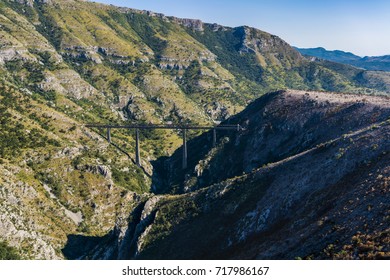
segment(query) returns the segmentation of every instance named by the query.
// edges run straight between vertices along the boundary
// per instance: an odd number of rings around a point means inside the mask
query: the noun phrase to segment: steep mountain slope
[[[317,63],[327,68],[342,74],[352,80],[358,85],[368,88],[375,88],[378,90],[385,92],[390,92],[390,72],[378,71],[365,71],[350,65],[338,63],[326,60],[316,59]],[[367,88],[366,93],[368,94],[371,92]]]
[[[2,240],[7,240],[10,246],[15,246],[23,258],[38,259],[53,259],[62,258],[61,250],[69,233],[81,233],[93,235],[103,235],[113,226],[120,208],[131,210],[132,206],[127,202],[132,200],[133,192],[128,191],[146,192],[148,188],[148,177],[125,156],[115,148],[109,145],[97,134],[82,127],[81,123],[67,116],[66,112],[70,111],[75,114],[82,114],[81,108],[71,102],[60,97],[49,102],[37,94],[31,94],[26,90],[22,92],[12,85],[0,82],[0,120],[1,126],[0,139],[0,235]]]
[[[277,37],[249,27],[231,28],[206,24],[196,20],[183,20],[153,13],[77,1],[25,1],[31,5],[19,4],[14,1],[5,1],[2,10],[4,15],[2,23],[4,36],[3,57],[6,69],[13,72],[20,79],[22,66],[20,61],[42,62],[41,67],[35,66],[29,69],[39,73],[33,81],[40,90],[66,93],[77,99],[84,98],[89,100],[101,97],[97,104],[104,102],[118,111],[124,110],[125,117],[135,120],[150,121],[180,121],[209,122],[213,120],[223,120],[231,114],[240,111],[249,101],[269,91],[285,88],[366,92],[354,80],[318,64],[306,60],[285,42]],[[15,52],[15,46],[21,49]]]
[[[115,237],[118,232],[111,230],[128,223],[128,216],[131,211],[134,227],[119,234],[141,233],[148,224],[149,211],[158,200],[149,200],[151,191],[179,193],[204,187],[219,180],[215,178],[209,179],[205,171],[197,179],[190,173],[191,182],[183,183],[182,173],[175,180],[173,186],[166,185],[170,178],[160,175],[162,158],[169,156],[181,145],[179,131],[141,131],[142,169],[134,164],[134,132],[127,130],[112,130],[112,146],[107,143],[104,131],[85,128],[85,123],[186,123],[211,124],[222,121],[243,110],[250,101],[272,90],[287,88],[347,91],[372,94],[389,92],[387,80],[377,88],[376,76],[366,72],[354,73],[307,60],[280,38],[249,27],[231,28],[203,23],[197,20],[179,19],[149,12],[103,5],[79,0],[0,0],[0,250],[10,250],[9,256],[30,259],[64,259],[63,246],[73,238],[78,242],[92,239],[91,247],[100,242],[100,237]],[[224,180],[248,170],[240,164],[219,179]],[[190,154],[191,160],[197,163],[202,159]],[[83,254],[72,248],[70,256]],[[135,248],[137,239],[127,241]],[[294,153],[286,148],[284,156]],[[140,225],[137,221],[146,219],[145,223]],[[189,138],[198,136],[191,131]],[[128,247],[126,242],[121,244],[122,248]],[[220,149],[222,153],[224,145],[222,140]],[[164,195],[163,200],[172,198]],[[132,255],[126,252],[123,257]],[[191,147],[191,153],[197,152]]]
[[[297,50],[303,55],[313,57],[315,57],[335,62],[347,64],[373,71],[390,71],[390,55],[371,57],[367,56],[363,57],[357,56],[351,53],[337,50],[333,51],[329,51],[323,48],[294,48]]]
[[[211,151],[207,160],[213,168],[209,173],[228,171],[236,166],[232,159],[238,161],[237,165],[247,173],[180,196],[155,196],[138,210],[137,219],[130,219],[129,223],[120,223],[105,240],[90,251],[84,252],[78,257],[156,259],[202,259],[227,258],[240,259],[351,258],[389,258],[389,203],[390,103],[389,98],[369,98],[363,100],[361,96],[289,91],[267,95],[252,104],[235,119],[247,122],[247,130],[220,140],[220,151]],[[189,148],[199,145],[200,139],[194,139]],[[267,158],[269,152],[282,154]],[[266,126],[258,118],[264,119],[270,125]],[[283,147],[292,147],[293,151],[287,148],[283,153]],[[224,163],[217,154],[223,154]],[[192,165],[195,172],[200,170]]]
[[[252,103],[241,113],[228,119],[229,123],[241,124],[243,132],[219,133],[218,137],[221,141],[219,147],[210,150],[211,141],[211,132],[188,142],[189,169],[184,172],[180,169],[181,159],[181,150],[176,151],[171,157],[155,164],[160,173],[159,179],[164,178],[163,174],[169,174],[164,182],[156,181],[154,186],[157,193],[172,192],[179,193],[200,188],[225,179],[249,172],[271,162],[276,162],[293,155],[304,151],[355,130],[366,127],[375,122],[386,121],[389,117],[389,111],[386,105],[384,109],[377,106],[388,99],[350,95],[331,94],[316,92],[300,92],[291,90],[286,92],[276,92],[268,94]]]

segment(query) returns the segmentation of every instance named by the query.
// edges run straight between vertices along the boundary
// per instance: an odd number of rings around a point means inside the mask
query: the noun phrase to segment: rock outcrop
[[[173,17],[169,17],[170,20],[183,26],[191,29],[194,31],[202,32],[204,30],[202,21],[197,19],[186,19]]]

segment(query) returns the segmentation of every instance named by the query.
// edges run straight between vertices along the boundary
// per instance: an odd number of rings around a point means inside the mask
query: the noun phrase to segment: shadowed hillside
[[[241,113],[229,119],[226,123],[239,124],[243,127],[243,132],[218,133],[219,144],[217,148],[211,149],[211,132],[195,139],[188,143],[189,161],[189,168],[184,173],[181,169],[181,150],[176,151],[171,158],[163,159],[156,163],[156,171],[161,175],[157,178],[164,178],[164,174],[168,174],[164,182],[156,182],[156,192],[186,192],[209,185],[218,181],[246,173],[270,163],[279,161],[351,132],[388,119],[389,115],[388,100],[385,98],[315,92],[293,91],[289,90],[270,93],[253,102]]]
[[[296,258],[341,259],[372,259],[389,258],[388,236],[390,208],[387,202],[389,198],[390,106],[389,99],[380,97],[364,98],[360,96],[312,92],[287,91],[268,94],[253,103],[240,114],[227,120],[240,122],[246,129],[240,133],[220,137],[220,146],[203,157],[201,149],[199,165],[190,165],[184,185],[194,181],[189,193],[175,196],[159,195],[149,199],[134,219],[118,224],[111,236],[113,241],[101,245],[85,255],[101,258],[172,259],[254,259],[292,259]],[[208,135],[202,135],[189,143],[189,149],[203,146]],[[107,256],[101,252],[112,252],[113,245],[119,252]],[[175,154],[168,161],[174,162]],[[170,168],[171,172],[180,168]]]

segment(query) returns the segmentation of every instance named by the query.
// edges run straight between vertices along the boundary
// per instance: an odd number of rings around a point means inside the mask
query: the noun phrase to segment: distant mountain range
[[[299,48],[295,47],[302,55],[314,57],[331,61],[351,65],[369,70],[378,71],[390,71],[390,55],[380,56],[369,56],[361,57],[349,52],[339,51],[341,50],[330,51],[325,49],[321,47],[315,48]]]

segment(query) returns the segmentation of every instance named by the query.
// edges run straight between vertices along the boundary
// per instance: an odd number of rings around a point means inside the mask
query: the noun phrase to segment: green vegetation
[[[201,65],[198,60],[194,60],[185,71],[181,83],[182,81],[182,87],[186,93],[190,94],[196,92],[197,88],[197,84],[201,78]]]
[[[9,246],[6,242],[0,241],[0,260],[18,260],[20,259],[20,255],[18,253],[15,248]]]
[[[147,45],[154,51],[157,58],[159,57],[167,46],[167,42],[159,37],[168,35],[170,28],[170,24],[157,19],[150,18],[149,16],[140,14],[128,14],[127,19],[132,29],[133,29],[146,45]]]
[[[12,110],[16,110],[22,113],[23,109],[21,106],[29,104],[29,98],[26,97],[19,100],[21,102],[15,102],[16,92],[15,88],[0,84],[0,123],[2,128],[0,131],[0,158],[11,158],[20,155],[21,151],[28,149],[34,149],[44,147],[48,145],[59,146],[59,142],[54,139],[51,139],[47,136],[42,134],[41,130],[35,127],[28,129],[12,112]],[[42,129],[48,129],[49,127],[42,124]],[[37,120],[36,115],[34,115],[36,120]]]
[[[121,186],[127,189],[141,193],[148,192],[149,190],[148,186],[146,185],[144,175],[141,169],[135,169],[134,172],[124,171],[121,170],[113,167],[112,172],[112,176],[115,183],[119,186]]]
[[[228,29],[227,31],[221,30],[214,32],[210,26],[206,26],[204,32],[199,32],[189,31],[189,33],[206,46],[214,53],[217,55],[219,63],[227,69],[235,74],[246,78],[252,81],[259,82],[261,83],[262,79],[263,68],[257,63],[255,54],[251,53],[244,55],[239,53],[239,49],[242,42],[243,33],[242,29],[239,28],[235,30]]]
[[[39,17],[39,22],[40,20],[41,24],[37,26],[37,30],[51,42],[56,49],[60,49],[62,40],[64,35],[64,31],[61,29],[56,21],[55,17],[45,10],[44,6],[43,4],[34,2],[36,6],[36,11]]]

